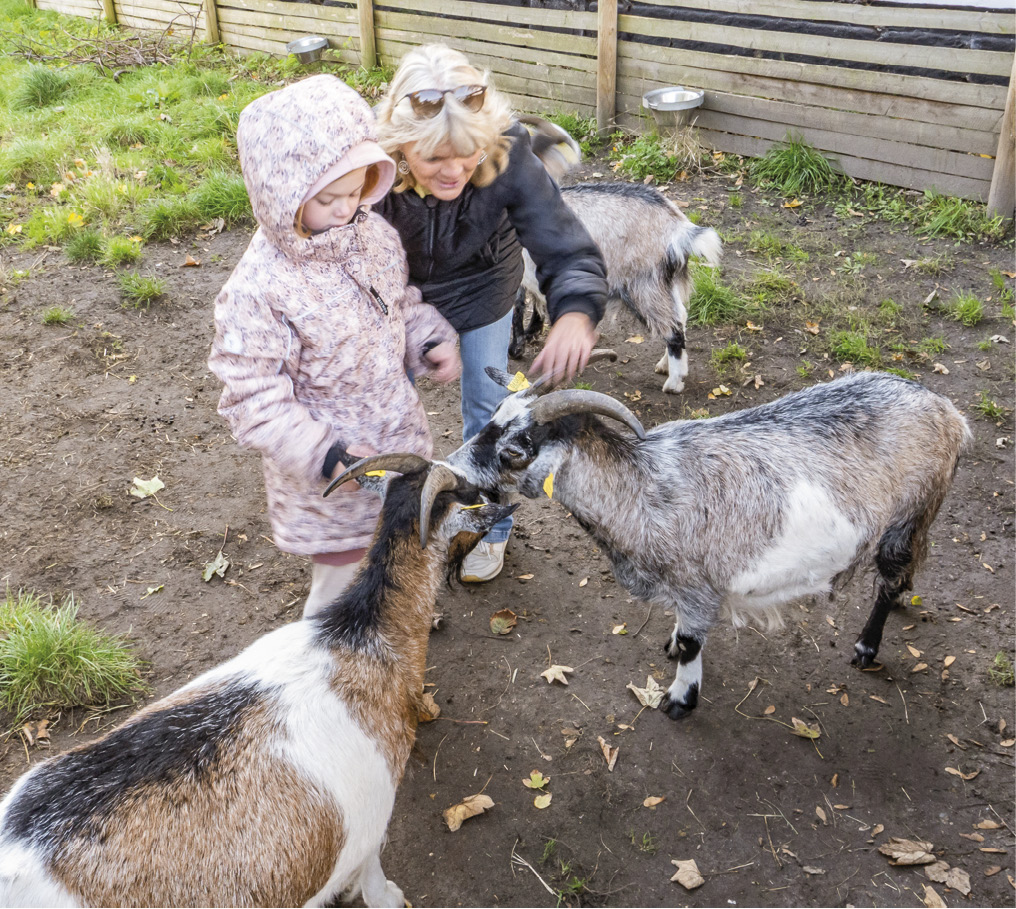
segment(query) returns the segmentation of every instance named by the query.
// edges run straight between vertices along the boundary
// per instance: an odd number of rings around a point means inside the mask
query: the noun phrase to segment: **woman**
[[[607,291],[603,258],[587,232],[562,202],[558,188],[531,149],[527,130],[513,120],[510,104],[462,54],[442,45],[426,45],[409,52],[400,64],[386,97],[377,108],[379,143],[396,161],[398,174],[392,192],[375,207],[398,230],[409,260],[410,279],[459,333],[462,363],[462,412],[465,440],[485,426],[506,392],[483,372],[487,365],[506,370],[513,302],[523,274],[522,248],[527,249],[536,264],[541,290],[547,298],[552,327],[543,350],[533,363],[533,371],[557,380],[570,379],[583,369],[596,340],[595,326],[603,314]],[[463,581],[488,581],[500,572],[511,525],[510,518],[495,527],[463,564]]]

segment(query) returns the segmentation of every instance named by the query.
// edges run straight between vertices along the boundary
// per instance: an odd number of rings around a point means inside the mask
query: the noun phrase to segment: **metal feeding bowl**
[[[702,105],[705,93],[701,90],[676,86],[672,86],[650,91],[642,97],[642,106],[649,109],[658,127],[671,128],[686,126],[690,121],[694,110]]]
[[[320,60],[323,51],[329,46],[327,38],[319,36],[306,36],[289,42],[286,46],[287,53],[295,55],[301,64],[307,64]]]

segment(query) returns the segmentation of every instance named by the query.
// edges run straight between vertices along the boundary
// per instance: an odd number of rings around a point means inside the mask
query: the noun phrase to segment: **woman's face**
[[[401,150],[418,185],[438,199],[448,201],[456,199],[462,192],[474,173],[482,155],[482,149],[475,150],[469,157],[460,156],[449,142],[438,146],[431,155],[423,156],[416,152],[416,143],[409,143]]]

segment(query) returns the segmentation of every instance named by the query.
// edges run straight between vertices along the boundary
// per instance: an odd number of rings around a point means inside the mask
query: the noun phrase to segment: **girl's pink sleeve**
[[[406,334],[406,345],[405,364],[415,377],[420,377],[432,371],[432,366],[424,357],[425,353],[442,342],[450,342],[454,344],[457,338],[457,333],[448,321],[431,305],[423,302],[419,288],[407,284],[402,303],[405,318]]]
[[[285,370],[286,362],[298,362],[301,342],[282,316],[263,301],[240,289],[231,289],[228,283],[217,297],[215,305],[215,335],[208,366],[225,385],[217,408],[241,446],[257,449],[270,458],[287,474],[312,480],[320,478],[325,456],[336,435],[330,426],[313,418],[308,409],[296,399],[291,379]]]

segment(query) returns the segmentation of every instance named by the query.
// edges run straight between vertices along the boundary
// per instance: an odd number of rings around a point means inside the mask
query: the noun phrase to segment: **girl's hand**
[[[430,377],[439,383],[447,383],[453,381],[459,377],[461,372],[461,362],[457,348],[452,342],[442,342],[431,349],[424,355],[424,359],[433,366]]]
[[[561,316],[553,325],[543,349],[533,362],[530,371],[534,374],[544,374],[555,384],[563,379],[570,380],[584,369],[590,354],[598,338],[598,334],[592,321],[587,315],[577,312],[569,312]]]
[[[347,454],[357,459],[373,455],[378,453],[371,447],[366,445],[356,444],[346,448]],[[347,482],[335,490],[335,492],[346,493],[353,493],[358,492],[360,488],[356,482]],[[340,461],[333,470],[331,479],[333,479],[344,471],[347,467]]]

